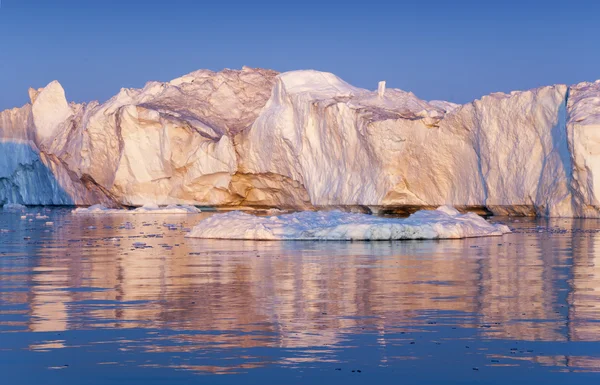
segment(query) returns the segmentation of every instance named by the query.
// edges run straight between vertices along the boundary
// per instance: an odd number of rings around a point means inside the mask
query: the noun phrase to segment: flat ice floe
[[[110,209],[102,205],[94,205],[87,208],[77,208],[71,212],[75,214],[184,214],[199,213],[202,211],[194,206],[184,205],[170,205],[161,207],[157,205],[149,204],[132,210],[126,209]]]
[[[322,212],[300,212],[286,215],[261,217],[237,211],[215,215],[203,220],[193,228],[187,237],[212,239],[263,240],[397,240],[420,239],[442,239],[493,236],[500,236],[511,231],[507,226],[500,224],[492,224],[474,213],[460,214],[455,208],[443,206],[435,210],[421,210],[406,218],[386,218],[363,214],[347,213],[338,211]]]
[[[26,208],[26,206],[16,203],[7,203],[2,206],[2,209],[5,211],[24,211]]]

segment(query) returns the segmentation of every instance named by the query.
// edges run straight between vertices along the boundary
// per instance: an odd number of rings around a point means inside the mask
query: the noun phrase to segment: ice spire
[[[378,85],[378,96],[379,98],[383,98],[385,93],[386,85],[386,81],[380,81]]]

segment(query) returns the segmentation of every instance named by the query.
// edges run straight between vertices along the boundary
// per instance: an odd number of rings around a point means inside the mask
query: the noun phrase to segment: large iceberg
[[[600,217],[600,81],[569,86],[557,85],[506,94],[497,92],[461,106],[445,101],[423,101],[410,92],[385,88],[385,81],[374,91],[354,87],[333,74],[309,70],[283,73],[245,67],[241,70],[197,71],[168,82],[150,82],[142,89],[123,89],[106,103],[68,103],[62,86],[56,81],[41,89],[28,91],[32,103],[0,113],[0,203],[71,205],[104,205],[108,207],[181,204],[194,205],[295,208],[300,209],[342,206],[362,206],[377,210],[388,208],[427,208],[445,205],[488,210],[495,214]]]
[[[474,213],[461,214],[452,207],[443,206],[435,210],[421,210],[406,218],[387,218],[364,214],[350,213],[338,211],[320,212],[305,211],[277,216],[258,216],[237,211],[233,212],[217,214],[201,221],[187,236],[193,238],[248,240],[346,240],[363,241],[425,239],[446,239],[491,236],[498,236],[511,232],[507,226],[500,224],[492,224]]]

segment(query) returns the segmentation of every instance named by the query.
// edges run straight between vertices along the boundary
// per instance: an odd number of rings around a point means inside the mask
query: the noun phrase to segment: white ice
[[[16,203],[6,203],[8,204],[4,204],[2,207],[4,211],[23,211],[27,208],[26,207],[20,204]]]
[[[547,86],[529,90],[490,94],[463,105],[442,101],[425,101],[410,92],[383,86],[376,91],[354,87],[331,73],[308,70],[279,73],[270,70],[245,68],[218,72],[200,70],[168,82],[149,82],[143,89],[123,89],[107,102],[69,103],[64,90],[57,81],[30,93],[31,104],[0,112],[0,181],[0,202],[34,205],[71,205],[140,206],[147,203],[222,206],[251,206],[310,209],[322,206],[484,206],[496,215],[519,214],[558,217],[600,217],[600,82]]]
[[[111,209],[101,205],[94,205],[88,208],[77,208],[71,212],[75,214],[188,214],[199,213],[202,211],[194,206],[186,205],[176,205],[160,206],[153,204],[148,204],[132,210],[126,209]]]
[[[492,224],[474,213],[460,214],[455,208],[443,206],[435,210],[421,210],[406,218],[386,218],[364,214],[348,213],[339,211],[317,212],[307,211],[277,216],[269,216],[261,217],[237,211],[228,213],[216,214],[201,221],[186,237],[213,239],[263,240],[395,240],[422,239],[435,239],[500,236],[511,231],[507,226],[500,224]]]

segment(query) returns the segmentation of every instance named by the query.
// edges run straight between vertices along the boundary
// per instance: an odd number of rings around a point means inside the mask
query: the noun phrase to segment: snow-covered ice
[[[202,211],[194,206],[186,205],[174,205],[160,206],[153,204],[148,204],[132,210],[126,209],[111,209],[101,205],[96,205],[86,208],[77,208],[71,212],[75,214],[188,214],[199,213]]]
[[[307,211],[277,216],[258,216],[237,211],[213,215],[197,224],[187,236],[194,238],[252,240],[386,240],[435,239],[498,236],[511,232],[507,226],[500,224],[491,224],[481,217],[473,213],[462,214],[452,207],[443,206],[435,210],[421,210],[406,218],[386,218],[364,214],[348,213],[339,211],[317,212]]]

